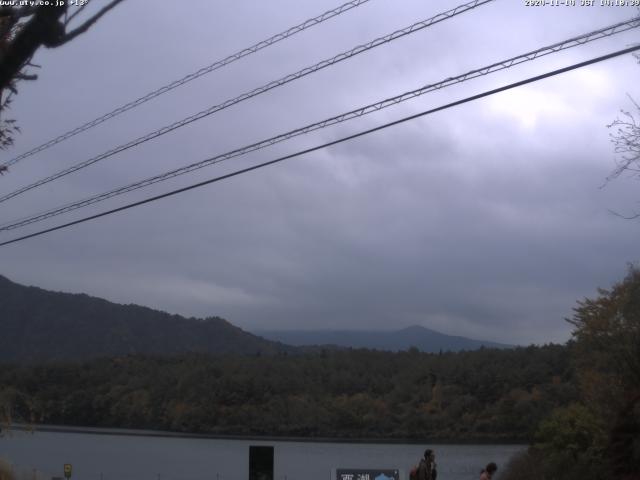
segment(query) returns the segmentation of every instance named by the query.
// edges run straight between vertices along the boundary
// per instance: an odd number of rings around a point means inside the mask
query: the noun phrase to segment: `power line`
[[[252,152],[322,128],[337,124],[375,112],[439,89],[502,70],[538,58],[599,39],[611,36],[640,26],[640,16],[618,23],[544,47],[453,77],[365,106],[240,148],[124,186],[78,201],[0,225],[0,231],[9,231],[103,201],[144,187]]]
[[[181,188],[136,202],[80,219],[0,243],[0,246],[4,246],[72,226],[152,202],[213,183],[217,182],[284,161],[367,135],[418,118],[440,111],[460,105],[515,88],[603,61],[640,50],[640,45],[638,45],[602,56],[539,75],[478,94],[390,122],[329,142],[284,156],[256,165]]]
[[[116,154],[151,140],[239,103],[345,60],[377,47],[421,30],[496,0],[474,0],[462,5],[384,36],[376,39],[330,58],[269,83],[236,97],[197,113],[124,144],[37,181],[0,197],[0,203],[40,186],[70,174]]]
[[[125,112],[141,105],[159,96],[198,78],[228,65],[247,56],[279,42],[285,39],[368,2],[369,0],[352,0],[338,7],[318,15],[273,36],[241,50],[172,82],[161,87],[147,94],[121,106],[103,115],[42,144],[2,164],[6,166],[10,166],[26,158],[49,148],[78,134],[107,121]]]

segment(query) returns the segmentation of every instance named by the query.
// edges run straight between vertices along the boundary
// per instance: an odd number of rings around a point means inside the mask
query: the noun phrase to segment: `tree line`
[[[294,355],[215,356],[196,354],[173,356],[127,356],[79,362],[31,366],[3,365],[0,369],[0,394],[4,420],[63,425],[151,429],[218,434],[353,438],[423,439],[457,441],[527,441],[548,411],[577,400],[577,389],[570,362],[569,346],[548,345],[506,350],[490,349],[453,353],[429,354],[413,350],[397,353],[367,350],[324,350],[314,354]]]

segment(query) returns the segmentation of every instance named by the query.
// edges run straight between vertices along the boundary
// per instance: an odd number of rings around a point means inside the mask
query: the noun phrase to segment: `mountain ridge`
[[[489,348],[511,348],[515,346],[496,342],[475,339],[454,335],[449,335],[418,325],[413,325],[397,330],[360,330],[350,329],[304,330],[254,330],[253,333],[267,339],[299,347],[308,346],[335,346],[345,348],[366,348],[387,351],[403,351],[414,347],[423,352],[430,353],[436,353],[443,351],[475,350],[482,347]]]
[[[37,287],[20,285],[0,275],[0,361],[21,363],[28,362],[82,360],[103,356],[118,356],[132,354],[178,354],[191,352],[217,354],[273,354],[296,351],[295,348],[263,339],[241,329],[222,318],[213,316],[202,319],[177,315],[134,304],[119,304],[100,298],[81,293],[54,292]]]
[[[489,348],[508,348],[513,346],[448,335],[416,325],[397,330],[378,331],[366,330],[263,330],[248,332],[217,316],[202,318],[186,317],[134,304],[120,304],[82,293],[69,293],[46,290],[38,287],[19,285],[0,274],[0,362],[29,363],[47,361],[85,360],[98,357],[120,356],[134,354],[171,355],[190,353],[251,355],[291,353],[316,353],[322,349],[360,348],[391,351],[402,351],[414,347],[423,352],[436,353],[443,351],[475,350],[483,346]]]

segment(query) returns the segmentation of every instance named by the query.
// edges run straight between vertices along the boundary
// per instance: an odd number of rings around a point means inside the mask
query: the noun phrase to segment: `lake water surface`
[[[117,434],[41,432],[30,433],[15,430],[0,436],[0,457],[14,463],[17,472],[31,472],[26,478],[49,479],[53,476],[63,476],[63,464],[73,464],[72,480],[248,480],[248,458],[250,445],[270,445],[274,447],[274,480],[330,480],[335,468],[401,469],[401,479],[406,479],[411,466],[415,464],[427,447],[436,450],[439,480],[478,480],[480,468],[490,461],[494,461],[501,467],[513,455],[526,447],[519,445],[419,445],[305,442],[166,437]]]

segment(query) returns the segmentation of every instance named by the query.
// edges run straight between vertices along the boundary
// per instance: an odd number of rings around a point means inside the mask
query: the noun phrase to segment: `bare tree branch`
[[[88,2],[78,7],[74,13],[70,16],[68,18],[65,22],[65,26],[69,24],[78,14],[82,12],[82,11],[88,4]]]
[[[5,17],[11,17],[17,19],[26,17],[35,14],[37,7],[35,6],[24,6],[20,8],[12,7],[8,6],[0,7],[0,16]]]
[[[3,55],[0,64],[0,89],[7,88],[14,78],[31,59],[36,50],[42,45],[47,46],[56,42],[64,33],[64,27],[59,21],[67,6],[59,7],[44,6],[37,9],[34,15],[24,24],[10,41]]]
[[[17,74],[15,78],[18,80],[26,80],[30,81],[37,80],[38,76],[35,74],[29,74],[21,73],[21,72]]]
[[[36,51],[43,46],[50,48],[61,46],[85,32],[103,16],[124,0],[110,0],[102,9],[82,23],[79,27],[67,32],[67,27],[84,9],[85,3],[76,9],[72,15],[68,15],[69,2],[62,2],[58,5],[54,5],[50,2],[19,7],[0,6],[0,113],[4,114],[9,107],[12,95],[17,94],[16,83],[22,80],[37,80],[37,75],[27,71],[27,67],[40,67],[30,63]],[[13,134],[20,131],[13,119],[0,119],[0,151],[13,143]]]
[[[640,218],[640,213],[637,213],[630,216],[626,216],[619,213],[615,211],[608,209],[609,212],[617,217],[627,220],[632,220]]]
[[[607,177],[607,181],[617,178],[626,171],[636,171],[640,166],[640,123],[630,111],[621,110],[621,116],[609,125],[608,128],[616,128],[615,133],[610,134],[610,139],[614,146],[614,152],[618,157],[616,160],[616,167],[612,173]],[[630,97],[631,101],[640,114],[640,106],[634,99]]]
[[[58,46],[68,42],[77,36],[85,32],[98,20],[105,14],[116,6],[124,0],[113,0],[93,16],[87,20],[80,26],[70,32],[63,35],[59,40],[60,43],[50,46]]]

